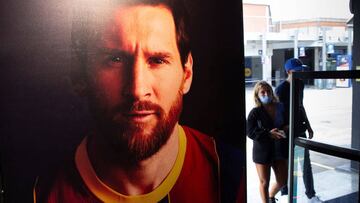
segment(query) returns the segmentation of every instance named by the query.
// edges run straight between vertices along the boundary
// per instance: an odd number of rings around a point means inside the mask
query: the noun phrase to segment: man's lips
[[[122,113],[124,114],[122,115],[128,119],[136,121],[143,121],[151,117],[151,116],[155,116],[156,115],[156,111],[150,110],[139,110],[141,111],[136,111],[126,112]]]
[[[142,111],[137,111],[125,112],[124,115],[127,116],[131,117],[133,116],[137,117],[135,116],[145,116],[153,114],[157,113],[156,112],[152,110],[140,110]]]
[[[149,101],[139,101],[131,103],[126,103],[119,105],[111,111],[115,113],[114,118],[115,121],[120,122],[150,122],[150,121],[158,118],[161,117],[163,111],[161,107],[158,105]]]

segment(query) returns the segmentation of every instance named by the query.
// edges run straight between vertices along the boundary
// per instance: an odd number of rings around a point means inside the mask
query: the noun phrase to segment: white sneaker
[[[325,201],[319,200],[321,199],[317,196],[313,196],[312,198],[308,200],[308,203],[322,203]]]
[[[279,197],[279,203],[288,203],[288,195],[283,195]]]

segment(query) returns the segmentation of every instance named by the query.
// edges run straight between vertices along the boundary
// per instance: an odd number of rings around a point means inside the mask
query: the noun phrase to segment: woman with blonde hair
[[[254,88],[254,95],[255,107],[249,112],[247,123],[247,136],[253,140],[253,160],[255,163],[260,182],[260,186],[259,186],[261,197],[263,203],[275,202],[275,195],[282,187],[286,185],[287,179],[288,140],[286,134],[288,134],[288,117],[285,113],[285,110],[283,104],[278,102],[277,98],[274,94],[272,87],[266,81],[258,81]],[[275,173],[276,181],[269,190],[269,184],[271,171],[271,167]]]

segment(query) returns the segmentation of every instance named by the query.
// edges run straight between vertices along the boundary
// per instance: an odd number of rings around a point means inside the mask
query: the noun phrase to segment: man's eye
[[[110,55],[106,57],[105,61],[104,61],[106,65],[111,67],[116,66],[120,66],[118,65],[122,66],[126,65],[130,62],[129,59],[123,56],[115,55]]]
[[[125,62],[124,61],[123,57],[117,56],[110,56],[110,59],[112,62],[119,63]]]
[[[157,65],[165,64],[168,62],[164,59],[159,57],[152,57],[148,59],[148,63],[150,64]]]

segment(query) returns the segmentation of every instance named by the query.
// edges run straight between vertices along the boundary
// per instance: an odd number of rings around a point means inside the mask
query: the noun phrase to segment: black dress
[[[288,159],[288,136],[283,139],[276,140],[270,137],[270,130],[274,128],[282,129],[284,126],[288,125],[288,121],[284,107],[282,103],[276,103],[276,111],[275,120],[273,121],[263,106],[253,108],[250,112],[248,117],[247,124],[247,136],[253,140],[253,162],[261,164],[269,164],[275,160]]]

